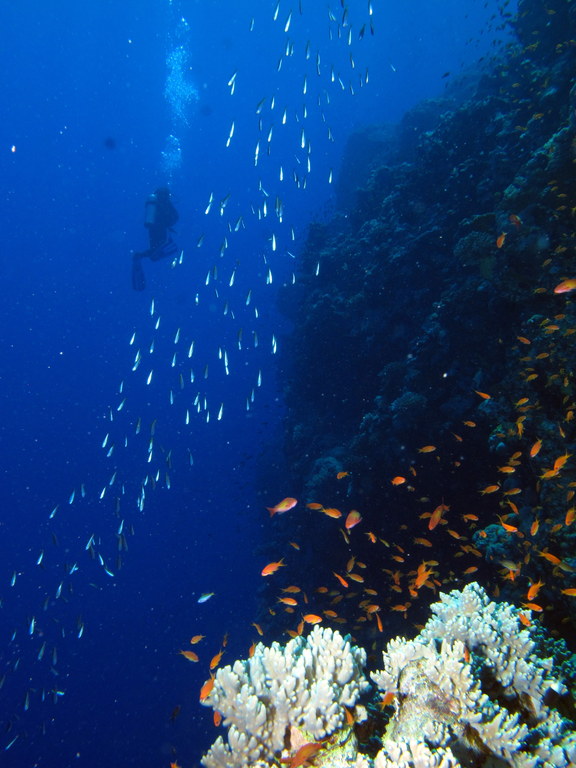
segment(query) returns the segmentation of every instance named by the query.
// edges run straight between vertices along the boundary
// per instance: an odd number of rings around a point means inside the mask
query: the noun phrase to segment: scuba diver
[[[149,258],[152,262],[177,254],[178,247],[170,235],[179,217],[178,213],[172,203],[170,190],[166,187],[160,187],[148,197],[145,204],[144,226],[148,229],[149,247],[146,251],[133,253],[132,272],[132,285],[135,290],[142,291],[145,287],[145,277],[142,264],[143,258]]]

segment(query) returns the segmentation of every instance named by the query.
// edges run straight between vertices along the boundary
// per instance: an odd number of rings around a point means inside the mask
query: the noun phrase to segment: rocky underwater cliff
[[[574,496],[576,485],[576,401],[575,356],[576,312],[570,280],[575,278],[576,174],[576,3],[570,0],[520,0],[518,16],[509,22],[514,38],[504,51],[448,88],[444,96],[418,105],[396,126],[374,127],[352,137],[341,175],[338,213],[311,227],[294,286],[287,287],[281,301],[295,328],[281,363],[287,404],[286,445],[294,486],[306,502],[359,508],[366,527],[402,560],[433,554],[436,582],[466,580],[472,572],[496,593],[528,603],[562,635],[574,624],[576,598],[576,534]],[[370,541],[363,539],[355,551],[375,578],[388,564],[369,556]],[[322,514],[305,521],[308,539],[325,545]],[[321,557],[329,570],[348,547],[342,540]],[[359,187],[352,195],[348,179]]]

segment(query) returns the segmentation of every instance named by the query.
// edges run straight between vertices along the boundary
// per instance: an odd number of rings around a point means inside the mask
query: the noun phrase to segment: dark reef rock
[[[295,296],[299,296],[293,336],[283,361],[286,377],[286,449],[294,474],[294,486],[304,489],[304,500],[333,504],[340,500],[362,509],[371,529],[382,535],[391,522],[369,514],[385,506],[397,509],[398,491],[389,480],[402,473],[419,491],[403,495],[400,514],[420,515],[419,495],[438,504],[446,493],[459,512],[491,510],[487,534],[475,534],[475,543],[493,564],[525,557],[521,539],[507,539],[494,514],[515,505],[522,515],[518,527],[525,537],[544,504],[552,521],[565,513],[566,487],[544,486],[530,466],[520,465],[514,475],[502,477],[497,469],[515,451],[527,451],[526,438],[548,440],[549,459],[576,446],[572,417],[565,410],[576,397],[572,376],[576,359],[570,328],[576,317],[570,301],[559,301],[551,289],[562,279],[573,274],[573,242],[576,214],[576,1],[520,0],[518,17],[510,23],[517,39],[487,65],[465,77],[445,98],[424,102],[409,112],[397,127],[372,128],[350,139],[338,190],[339,214],[332,222],[313,225],[299,263]],[[549,545],[566,557],[575,535],[570,528]],[[501,492],[498,502],[477,492],[492,481]],[[425,460],[417,451],[429,442],[439,457]],[[343,469],[351,473],[344,486],[335,484],[334,475]],[[529,401],[525,414],[516,404],[522,393]],[[525,343],[535,356],[527,369]],[[556,331],[558,344],[550,351],[549,336]],[[532,578],[541,575],[533,557]]]

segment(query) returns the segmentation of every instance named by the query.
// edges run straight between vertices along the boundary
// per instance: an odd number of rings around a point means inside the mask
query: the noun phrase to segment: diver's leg
[[[133,253],[132,270],[132,286],[135,291],[143,291],[145,288],[145,277],[142,265],[143,254],[139,253]]]

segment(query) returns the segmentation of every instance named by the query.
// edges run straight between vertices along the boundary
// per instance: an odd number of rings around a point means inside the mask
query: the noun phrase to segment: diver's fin
[[[141,259],[138,255],[134,255],[132,265],[132,286],[134,290],[139,291],[143,291],[145,288],[145,278],[144,271],[142,266]]]

